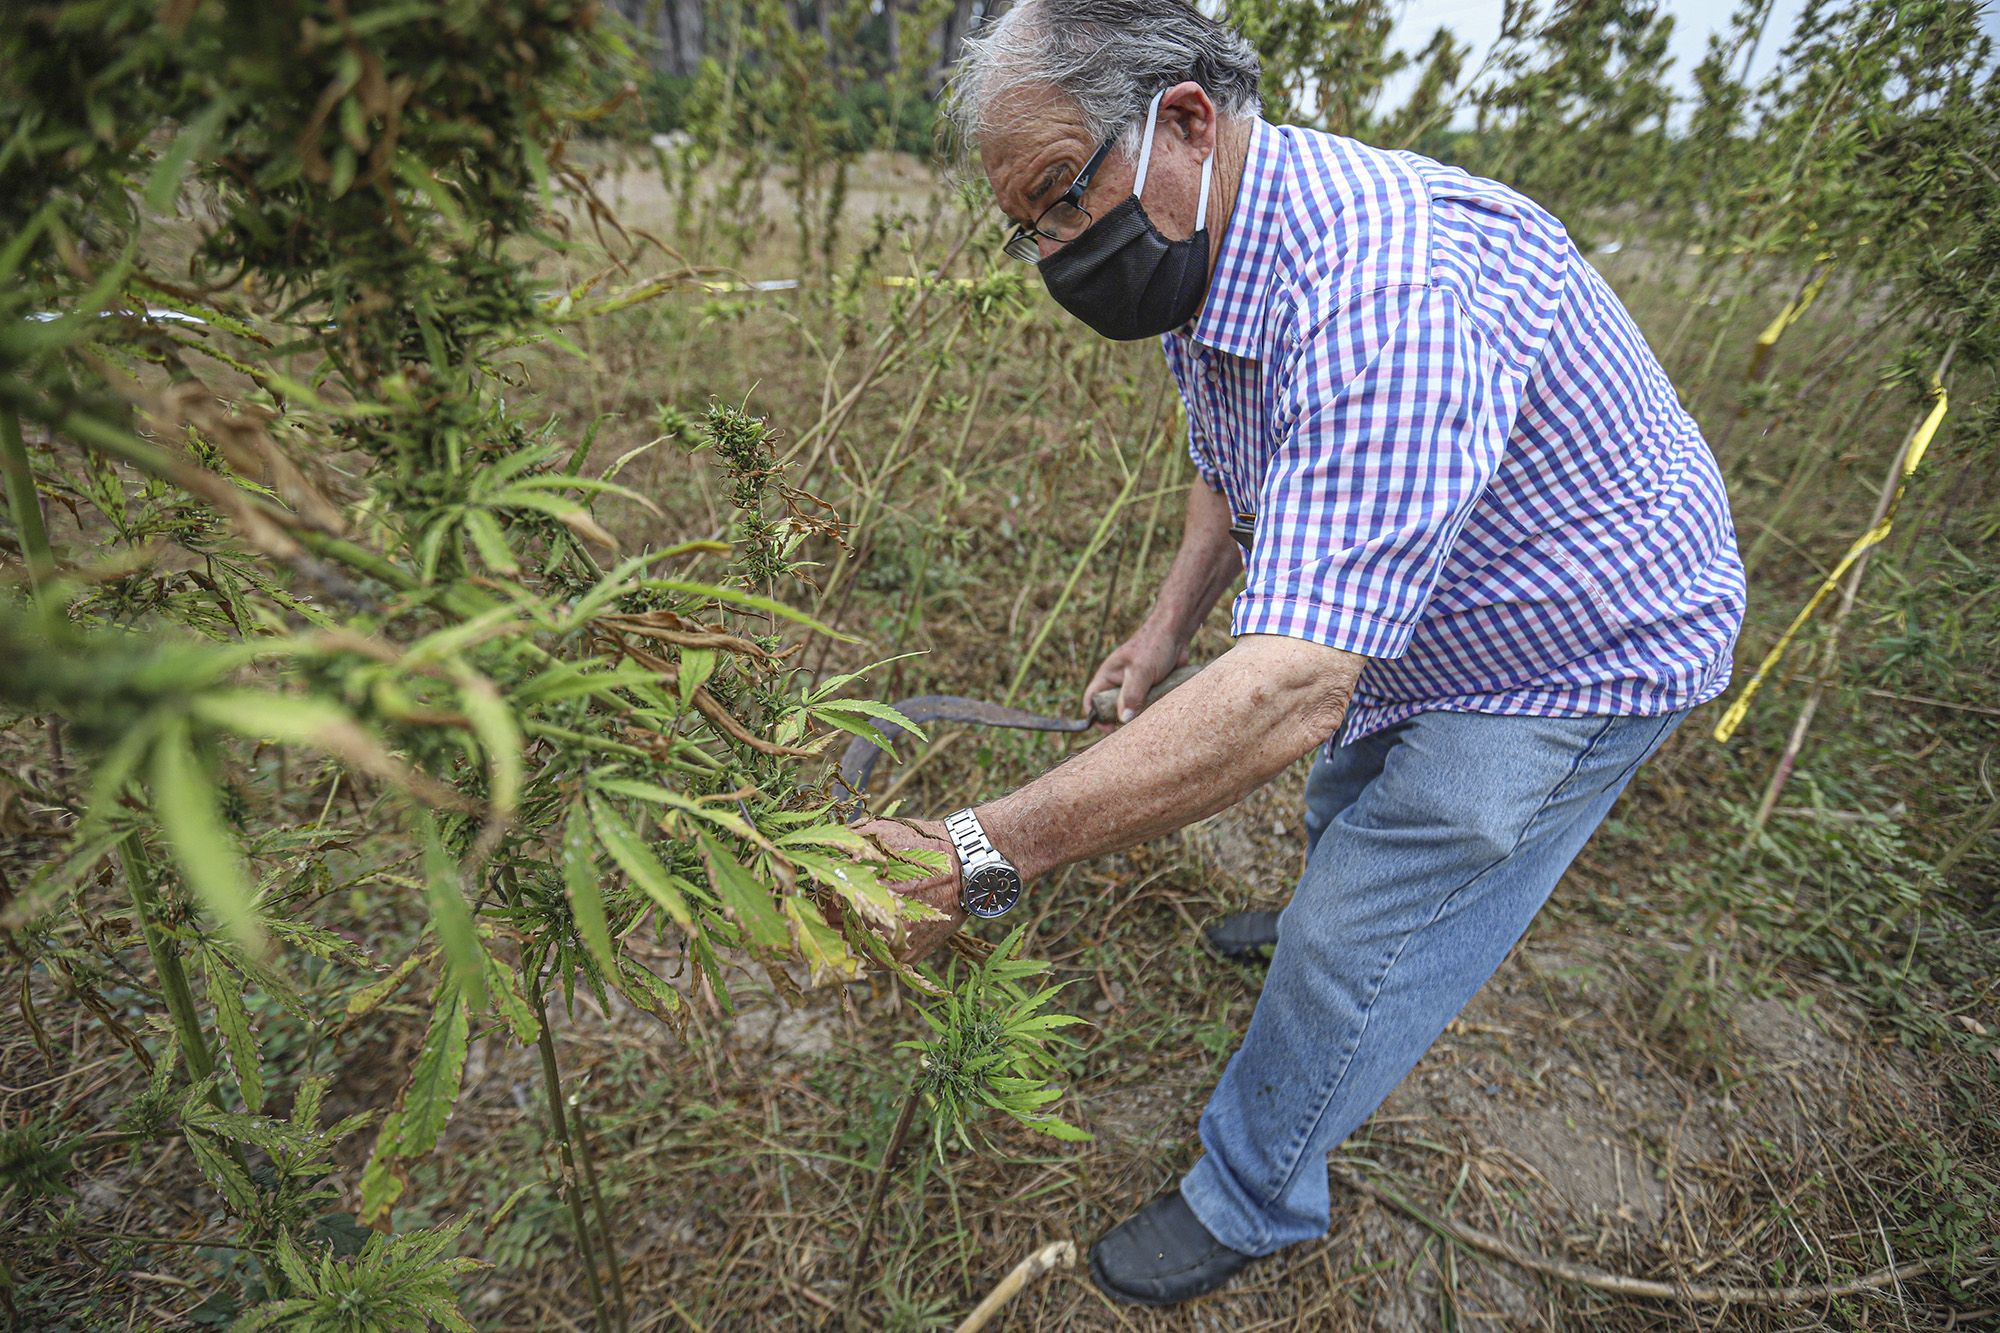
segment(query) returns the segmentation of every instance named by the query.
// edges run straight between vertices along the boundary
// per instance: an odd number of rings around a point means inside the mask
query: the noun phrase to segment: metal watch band
[[[973,811],[968,807],[946,818],[945,826],[960,859],[960,906],[967,916],[990,920],[1003,915],[1014,907],[1021,897],[1022,883],[1017,869],[994,847]]]
[[[1011,869],[1011,863],[993,846],[972,808],[964,808],[944,819],[944,825],[961,861],[961,878],[967,878],[990,865],[1006,866]]]

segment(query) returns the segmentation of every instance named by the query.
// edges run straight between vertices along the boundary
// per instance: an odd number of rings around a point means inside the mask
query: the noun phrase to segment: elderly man
[[[1712,455],[1630,317],[1553,217],[1511,189],[1420,157],[1260,120],[1256,53],[1236,34],[1176,0],[1023,0],[972,43],[958,78],[956,113],[1015,229],[1006,253],[1034,264],[1059,305],[1107,338],[1159,337],[1188,416],[1195,471],[1181,547],[1145,623],[1100,666],[1088,689],[1119,687],[1122,728],[1014,793],[932,825],[870,824],[886,844],[953,851],[957,872],[909,887],[949,919],[919,926],[912,952],[926,952],[970,913],[997,916],[1049,870],[1169,832],[1225,808],[1317,748],[1305,795],[1306,868],[1268,936],[1275,946],[1253,1021],[1200,1119],[1202,1154],[1177,1186],[1110,1231],[1091,1251],[1094,1280],[1118,1301],[1169,1305],[1215,1288],[1252,1259],[1328,1230],[1327,1155],[1371,1113],[1496,968],[1640,765],[1691,709],[1725,689],[1745,591],[1726,499]],[[1229,651],[1179,690],[1146,707],[1146,691],[1184,658],[1191,635],[1241,572]],[[1213,934],[1227,951],[1253,947],[1270,922],[1246,914]]]

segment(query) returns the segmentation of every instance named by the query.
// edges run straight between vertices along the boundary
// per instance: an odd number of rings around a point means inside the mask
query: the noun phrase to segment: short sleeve
[[[1519,403],[1520,385],[1451,294],[1426,286],[1392,287],[1356,298],[1306,335],[1289,361],[1279,395],[1278,441],[1262,485],[1245,589],[1233,604],[1233,633],[1297,637],[1373,658],[1397,658],[1406,651],[1466,520],[1498,468]]]
[[[1219,492],[1225,490],[1222,477],[1208,456],[1193,412],[1189,407],[1194,389],[1195,374],[1188,362],[1188,355],[1183,339],[1178,335],[1170,333],[1162,337],[1161,342],[1168,369],[1175,384],[1186,430],[1186,442],[1188,455],[1198,475],[1210,489]]]

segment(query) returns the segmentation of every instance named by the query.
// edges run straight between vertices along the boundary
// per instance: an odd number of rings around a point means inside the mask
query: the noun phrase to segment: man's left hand
[[[890,883],[889,888],[945,914],[945,918],[907,922],[907,943],[900,956],[904,963],[914,963],[929,955],[962,926],[966,916],[960,905],[960,873],[957,855],[942,825],[934,821],[909,821],[877,818],[859,826],[858,831],[893,853],[915,850],[943,852],[948,869],[942,874]]]

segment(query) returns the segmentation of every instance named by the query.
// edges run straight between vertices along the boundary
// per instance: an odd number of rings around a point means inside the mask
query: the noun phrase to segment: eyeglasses
[[[1096,172],[1115,141],[1115,136],[1105,140],[1087,162],[1063,194],[1044,208],[1032,226],[1018,225],[1003,246],[1004,253],[1023,263],[1038,264],[1042,258],[1037,237],[1043,237],[1063,244],[1073,240],[1092,224],[1092,215],[1079,204]]]

